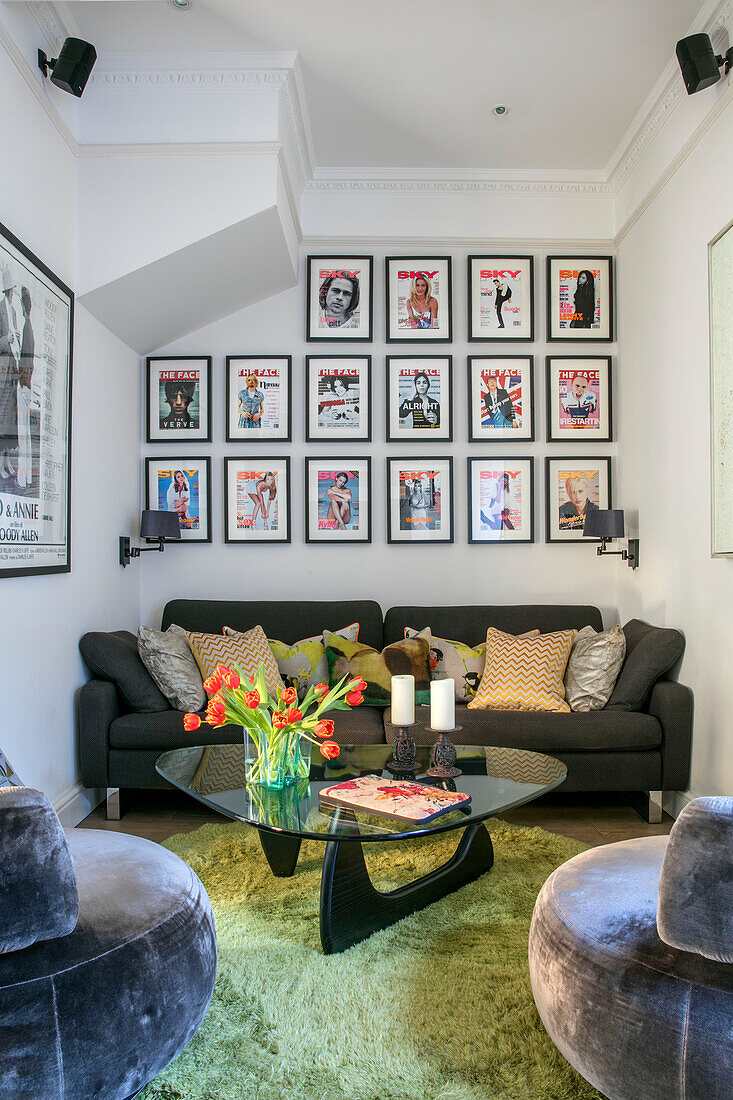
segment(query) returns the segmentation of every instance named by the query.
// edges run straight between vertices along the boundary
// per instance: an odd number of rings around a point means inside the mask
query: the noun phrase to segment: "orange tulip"
[[[207,716],[206,720],[209,725],[216,726],[220,726],[226,724],[226,707],[223,699],[217,695],[210,700],[207,709]]]
[[[366,690],[367,684],[365,680],[361,677],[357,677],[349,683],[349,687],[352,692],[362,692]]]
[[[288,723],[286,715],[281,712],[275,711],[272,715],[272,724],[275,729],[283,729]]]
[[[239,676],[235,672],[231,672],[223,678],[227,687],[233,690],[239,688],[241,681]]]
[[[314,691],[316,695],[322,696],[328,693],[329,689],[328,685],[322,682],[314,686]]]
[[[217,728],[226,725],[226,715],[208,714],[206,721],[212,728]]]
[[[325,719],[318,721],[313,728],[313,732],[316,736],[324,738],[330,737],[333,735],[335,726],[334,721]]]
[[[294,707],[289,707],[286,713],[287,724],[293,724],[302,720],[303,714],[301,710]]]
[[[232,674],[233,674],[233,670],[224,664],[221,663],[216,666],[216,674],[223,678],[223,679]]]
[[[201,725],[201,719],[198,714],[188,713],[184,717],[184,730],[191,732],[197,730]]]
[[[246,706],[251,709],[256,709],[260,703],[260,694],[256,691],[246,691],[243,696],[243,700]]]
[[[339,755],[340,751],[338,744],[332,741],[325,741],[320,747],[321,754],[325,759],[330,760],[335,758]]]
[[[283,703],[288,705],[296,703],[297,699],[297,692],[295,688],[291,686],[283,690],[281,697]]]
[[[223,679],[215,673],[204,681],[203,685],[206,692],[211,695],[216,695],[224,685]]]
[[[346,696],[346,702],[353,707],[360,705],[364,700],[363,695],[358,691],[351,691]]]

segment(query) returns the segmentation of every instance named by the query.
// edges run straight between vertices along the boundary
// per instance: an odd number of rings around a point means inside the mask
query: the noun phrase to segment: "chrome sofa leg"
[[[636,791],[634,792],[625,792],[624,797],[628,803],[639,815],[645,821],[651,824],[661,824],[663,817],[663,810],[662,803],[663,791]]]
[[[648,821],[652,824],[658,824],[662,822],[663,810],[662,802],[663,798],[663,791],[650,791],[648,794]]]
[[[119,788],[112,788],[108,787],[106,797],[106,816],[108,820],[120,820],[121,816],[121,793]]]

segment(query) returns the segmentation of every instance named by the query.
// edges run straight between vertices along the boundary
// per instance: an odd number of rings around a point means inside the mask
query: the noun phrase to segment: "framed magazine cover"
[[[291,514],[290,461],[288,456],[276,457],[268,456],[225,458],[224,467],[225,543],[291,543]]]
[[[71,572],[71,421],[74,296],[71,290],[6,228],[0,224],[0,455],[0,578]]]
[[[371,458],[350,456],[337,458],[327,457],[305,459],[306,543],[371,543]]]
[[[547,286],[548,340],[612,341],[613,337],[613,260],[611,256],[575,257],[547,256]]]
[[[532,256],[473,256],[468,256],[468,341],[517,340],[528,342],[534,341],[534,262]]]
[[[266,440],[290,442],[292,438],[292,357],[288,355],[266,355],[260,356],[239,355],[226,357],[226,442],[260,443]]]
[[[305,433],[306,441],[339,441],[360,442],[371,441],[371,355],[345,357],[332,355],[320,356],[306,356],[306,417]]]
[[[178,512],[182,541],[211,543],[211,503],[210,480],[211,461],[209,457],[184,457],[176,456],[164,458],[147,458],[145,463],[146,473],[146,508]]]
[[[534,465],[532,457],[468,458],[468,543],[473,544],[496,543],[530,543],[534,541]]]
[[[584,457],[575,456],[568,458],[546,458],[546,542],[569,542],[582,540],[585,515],[592,509],[611,509],[611,457]]]
[[[212,360],[210,356],[146,357],[146,443],[172,443],[211,442],[211,380]]]
[[[386,356],[386,442],[401,442],[420,443],[428,440],[453,441],[452,415],[452,356]]]
[[[385,261],[386,277],[386,342],[404,342],[427,341],[433,343],[449,343],[452,339],[451,277],[451,257],[430,257],[387,257]]]
[[[306,262],[307,281],[306,300],[306,341],[372,341],[373,291],[373,256],[345,257],[308,256]]]
[[[468,398],[469,442],[522,441],[535,441],[534,413],[534,356],[468,356]]]
[[[412,459],[408,457],[387,459],[387,522],[388,544],[454,543],[453,495],[453,459],[449,457]]]
[[[548,356],[546,362],[547,442],[610,442],[612,438],[612,393],[611,356],[584,357],[580,356],[556,357]]]

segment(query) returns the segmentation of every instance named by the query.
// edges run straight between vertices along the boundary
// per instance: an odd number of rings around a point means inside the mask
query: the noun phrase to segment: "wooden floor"
[[[523,826],[538,826],[594,846],[642,836],[666,835],[672,827],[673,819],[665,814],[661,824],[649,825],[630,806],[614,795],[584,795],[551,795],[499,816],[504,820]],[[180,792],[159,790],[135,792],[130,798],[130,806],[119,821],[107,821],[104,804],[96,808],[78,827],[104,829],[137,835],[160,843],[173,834],[192,831],[209,822],[223,822],[227,819]]]

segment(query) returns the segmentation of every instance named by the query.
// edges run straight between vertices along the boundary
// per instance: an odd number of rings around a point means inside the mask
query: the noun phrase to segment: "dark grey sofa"
[[[513,712],[457,709],[455,742],[525,748],[552,754],[568,765],[563,791],[651,791],[684,790],[688,784],[692,721],[691,690],[662,676],[649,684],[649,667],[664,668],[680,658],[685,640],[675,631],[658,631],[634,620],[626,626],[628,654],[613,696],[604,710],[586,713]],[[83,784],[89,787],[144,788],[168,786],[155,771],[155,760],[164,750],[189,745],[240,741],[241,733],[235,726],[184,732],[182,713],[171,710],[138,657],[133,634],[89,633],[81,640],[80,649],[94,677],[80,691],[80,752]],[[602,630],[601,612],[595,607],[579,605],[544,605],[392,607],[383,615],[380,605],[372,601],[329,602],[173,600],[164,607],[161,629],[175,623],[186,629],[220,634],[225,624],[244,631],[259,623],[268,636],[290,642],[356,621],[360,622],[360,642],[378,649],[403,637],[404,628],[430,626],[434,634],[476,645],[485,640],[488,625],[516,635],[536,627],[545,632],[589,626]],[[336,740],[345,743],[376,743],[393,740],[389,709],[362,707],[336,716]],[[430,742],[428,708],[418,708],[416,741]],[[623,681],[624,699],[614,701]]]

